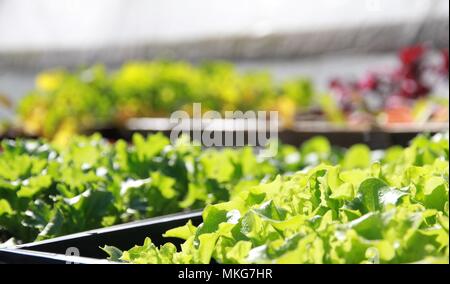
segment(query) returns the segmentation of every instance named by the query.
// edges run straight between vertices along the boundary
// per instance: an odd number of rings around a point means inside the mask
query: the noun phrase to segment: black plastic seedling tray
[[[104,228],[68,235],[47,240],[20,245],[10,248],[4,249],[0,249],[0,263],[40,263],[44,264],[59,263],[81,263],[88,264],[107,263],[105,259],[107,255],[99,248],[106,245],[113,246],[123,250],[129,249],[136,245],[142,244],[146,237],[150,237],[155,245],[161,245],[167,242],[171,242],[178,246],[182,243],[182,240],[173,238],[163,238],[162,236],[167,230],[183,225],[191,220],[194,225],[199,225],[202,221],[202,211],[193,211],[193,212],[173,214]]]
[[[40,252],[28,250],[16,249],[0,249],[0,264],[115,264],[115,262],[112,262],[105,259],[98,259],[75,256],[70,256],[61,254],[57,254],[44,252]]]

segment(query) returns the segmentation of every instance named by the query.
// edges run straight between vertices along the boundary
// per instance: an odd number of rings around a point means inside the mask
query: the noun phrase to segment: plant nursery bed
[[[283,129],[279,134],[279,138],[284,144],[299,145],[315,136],[324,136],[334,145],[344,147],[350,147],[355,144],[365,144],[372,149],[384,149],[396,145],[405,147],[409,145],[410,141],[420,133],[424,133],[435,134],[441,132],[445,132],[449,130],[448,123],[434,123],[412,124],[406,123],[392,124],[384,126],[367,127],[363,126],[339,126],[331,124],[327,122],[317,121],[299,121],[290,129]]]
[[[355,144],[366,144],[372,149],[383,149],[391,146],[398,145],[406,147],[411,139],[421,133],[428,133],[433,134],[448,131],[449,129],[448,123],[441,123],[431,122],[418,124],[410,123],[405,123],[391,124],[384,126],[356,125],[338,125],[324,121],[297,121],[290,127],[283,127],[281,124],[277,133],[277,137],[282,143],[297,146],[318,135],[326,137],[333,145],[344,147],[350,147]],[[172,129],[175,125],[166,118],[132,118],[123,127],[119,128],[112,127],[95,129],[87,132],[87,134],[98,132],[104,137],[112,141],[123,139],[130,141],[134,133],[140,133],[144,135],[152,134],[160,132],[169,137]],[[225,133],[224,137],[231,132],[234,135],[243,134],[246,142],[249,133],[256,133],[260,130],[253,129],[243,130],[244,124],[230,124],[229,121],[217,119],[215,123],[217,127],[208,126],[209,131],[221,131]],[[186,126],[181,129],[192,134],[192,130]],[[265,132],[267,138],[271,134],[268,127]]]
[[[181,244],[180,240],[175,238],[163,238],[162,235],[168,230],[183,225],[190,220],[195,226],[202,222],[202,211],[192,211],[157,217],[139,221],[83,232],[41,241],[0,249],[0,263],[93,263],[105,263],[106,253],[100,248],[106,245],[116,247],[120,249],[127,249],[141,243],[147,236],[156,244],[161,245],[169,241],[178,246]]]

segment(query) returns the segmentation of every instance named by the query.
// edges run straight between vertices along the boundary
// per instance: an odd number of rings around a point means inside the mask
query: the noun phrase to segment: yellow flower
[[[35,81],[36,87],[40,90],[50,92],[56,90],[60,85],[64,77],[62,72],[60,71],[48,71],[50,72],[45,72],[38,74]]]

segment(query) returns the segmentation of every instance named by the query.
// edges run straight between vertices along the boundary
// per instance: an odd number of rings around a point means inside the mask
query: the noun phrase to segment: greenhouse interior
[[[442,0],[327,0],[305,1],[283,0],[191,0],[107,0],[0,0],[0,264],[229,264],[240,265],[265,264],[268,270],[274,264],[449,264],[449,2]],[[267,271],[254,277],[278,278]]]

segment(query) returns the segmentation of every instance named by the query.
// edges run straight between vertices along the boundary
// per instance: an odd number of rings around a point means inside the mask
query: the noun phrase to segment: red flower
[[[359,81],[359,88],[363,90],[370,90],[372,91],[377,89],[379,81],[377,76],[375,74],[371,73],[368,73],[364,78]]]
[[[409,65],[414,64],[421,60],[423,56],[425,53],[426,49],[423,45],[419,44],[414,46],[408,47],[401,50],[399,56],[401,60],[404,65]]]

